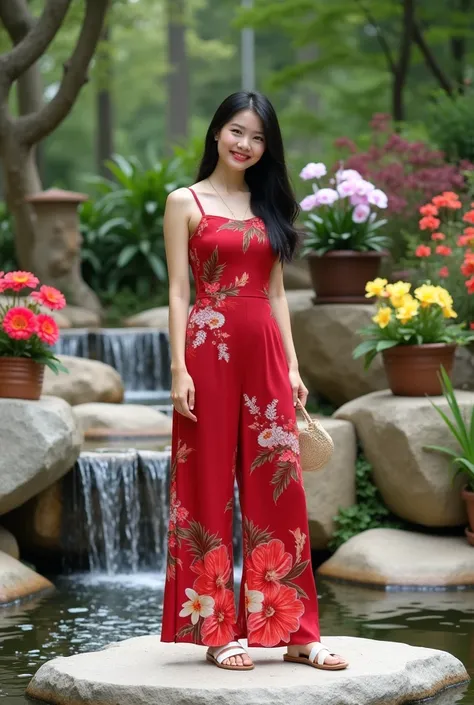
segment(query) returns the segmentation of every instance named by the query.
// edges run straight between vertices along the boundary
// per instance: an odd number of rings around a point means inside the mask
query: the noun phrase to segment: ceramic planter
[[[399,396],[438,396],[442,394],[441,384],[439,378],[440,366],[444,367],[448,375],[451,377],[456,344],[434,343],[433,344],[411,345],[399,345],[382,352],[386,372],[390,388],[393,394]]]
[[[462,491],[462,497],[465,502],[468,516],[469,524],[470,529],[466,527],[465,533],[467,537],[470,544],[474,546],[474,491],[469,490],[467,487],[464,487]]]
[[[12,398],[30,400],[38,400],[41,394],[44,375],[44,365],[36,362],[28,358],[20,357],[0,357],[0,398]]]
[[[320,256],[310,252],[307,256],[312,285],[316,295],[315,304],[348,303],[359,303],[370,304],[374,302],[365,297],[365,286],[368,281],[375,279],[378,275],[382,259],[386,254],[374,251],[362,252],[347,250],[334,250]]]

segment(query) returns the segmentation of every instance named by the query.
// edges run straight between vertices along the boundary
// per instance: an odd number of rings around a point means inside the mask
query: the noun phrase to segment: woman
[[[344,669],[348,664],[319,644],[318,605],[311,562],[306,505],[299,460],[295,406],[298,400],[305,405],[308,392],[299,375],[282,275],[282,264],[292,258],[298,239],[294,223],[298,210],[287,176],[281,134],[275,111],[267,98],[258,93],[238,92],[228,97],[217,110],[209,127],[196,185],[171,192],[167,200],[164,227],[169,276],[169,319],[171,352],[173,419],[169,538],[162,635],[164,642],[190,642],[209,646],[205,658],[221,668],[250,671],[254,663],[237,639],[248,638],[248,646],[288,646],[284,659],[326,669]],[[233,590],[232,515],[235,476],[238,481],[243,522],[244,558],[238,617],[235,613]],[[196,301],[188,319],[190,294],[189,261],[196,284]]]

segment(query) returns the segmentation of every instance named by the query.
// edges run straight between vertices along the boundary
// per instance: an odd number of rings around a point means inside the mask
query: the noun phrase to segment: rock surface
[[[14,535],[4,527],[0,526],[0,551],[8,555],[17,560],[19,559],[19,547],[16,539]]]
[[[96,312],[82,307],[69,305],[62,309],[63,316],[70,322],[71,327],[78,328],[95,328],[100,326],[101,322],[99,314]]]
[[[385,586],[443,587],[466,586],[474,586],[474,550],[463,537],[443,537],[393,529],[378,528],[365,531],[353,537],[343,544],[318,570],[319,575],[370,585]]]
[[[368,372],[363,371],[363,360],[353,360],[352,351],[362,341],[356,331],[370,324],[375,309],[372,305],[356,304],[313,305],[294,311],[291,316],[293,335],[301,373],[313,393],[317,392],[323,395],[335,405],[339,405],[373,391],[387,388],[388,384],[380,355],[376,358]]]
[[[22,599],[46,590],[52,590],[54,587],[51,582],[8,554],[0,551],[0,605],[8,604],[17,600]]]
[[[146,405],[93,403],[75,405],[73,412],[83,432],[93,428],[112,429],[122,431],[152,431],[157,434],[170,434],[172,427],[171,417]]]
[[[2,517],[2,521],[16,536],[23,552],[33,556],[40,554],[44,557],[47,553],[64,551],[64,527],[68,522],[63,509],[64,505],[62,477],[49,487],[39,493],[17,508]]]
[[[169,311],[168,306],[162,306],[142,311],[124,320],[124,325],[127,327],[150,327],[162,330],[168,330],[168,313]]]
[[[310,289],[311,287],[311,279],[307,261],[304,259],[295,259],[290,263],[285,263],[283,270],[284,285],[287,292],[291,290]]]
[[[286,291],[286,296],[288,303],[290,314],[296,313],[298,311],[305,310],[313,306],[314,290],[307,288],[305,289],[299,289]]]
[[[458,347],[456,351],[452,378],[454,386],[459,389],[474,391],[474,345]]]
[[[82,437],[69,405],[60,398],[43,398],[37,402],[12,399],[0,399],[0,515],[19,506],[63,476],[74,464],[80,452]]]
[[[204,649],[191,644],[162,644],[157,636],[143,636],[111,644],[101,651],[84,653],[64,658],[57,658],[42,665],[28,686],[26,694],[54,705],[145,705],[159,703],[187,705],[220,705],[227,702],[236,705],[319,705],[387,705],[407,703],[414,700],[431,696],[449,686],[467,681],[469,677],[462,663],[452,655],[438,650],[410,646],[402,643],[374,641],[349,637],[331,637],[324,640],[332,651],[344,654],[351,666],[345,671],[322,673],[302,665],[281,662],[286,649],[252,649],[252,656],[256,663],[255,671],[238,674],[215,668],[211,670],[204,658]]]
[[[441,454],[424,450],[425,445],[439,445],[455,449],[456,445],[449,430],[427,397],[397,397],[386,391],[372,393],[348,403],[337,410],[334,417],[353,421],[366,457],[373,467],[374,479],[387,506],[397,515],[409,521],[432,527],[443,527],[459,525],[466,521],[465,507],[459,491],[466,480],[459,476],[453,486],[451,464],[449,459]],[[469,415],[474,402],[474,392],[458,391],[457,396],[460,407]],[[444,397],[436,397],[431,400],[446,412],[449,408]]]
[[[335,447],[333,455],[328,464],[320,470],[315,472],[304,472],[303,477],[307,503],[311,546],[314,549],[322,549],[327,547],[329,541],[332,537],[334,526],[333,517],[337,514],[339,507],[347,507],[355,504],[355,466],[357,449],[355,431],[353,426],[350,422],[327,418],[320,418],[321,423],[333,439]]]
[[[59,397],[63,399],[73,406],[80,404],[92,402],[119,403],[123,401],[124,393],[123,383],[117,371],[109,365],[96,360],[64,355],[57,356],[68,369],[69,373],[61,373],[57,376],[46,368],[43,389],[43,394]]]

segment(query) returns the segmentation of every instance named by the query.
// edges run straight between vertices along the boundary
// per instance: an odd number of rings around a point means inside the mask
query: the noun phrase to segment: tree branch
[[[0,57],[0,73],[4,75],[11,85],[14,81],[42,56],[58,31],[71,4],[71,0],[48,0],[41,16],[22,40],[10,51]],[[8,30],[8,25],[14,28],[19,21],[21,27],[21,2],[12,3],[12,0],[0,0],[0,16]]]
[[[34,21],[27,4],[27,0],[10,0],[10,2],[0,2],[0,19],[14,44],[18,44],[33,27]]]
[[[378,41],[385,56],[391,72],[395,75],[397,71],[397,67],[392,55],[390,47],[385,37],[381,31],[381,29],[371,12],[366,8],[360,0],[355,0],[366,17],[368,22],[373,26],[376,31]]]
[[[415,21],[413,28],[413,38],[423,55],[428,66],[436,78],[443,89],[449,96],[453,96],[453,89],[449,80],[441,68],[426,42],[420,29],[417,23]]]
[[[86,10],[80,34],[72,56],[65,64],[63,78],[57,93],[52,100],[35,113],[17,119],[17,133],[21,142],[30,145],[40,141],[54,130],[61,123],[71,110],[81,88],[87,80],[87,71],[101,35],[102,29],[109,4],[109,0],[86,0]]]

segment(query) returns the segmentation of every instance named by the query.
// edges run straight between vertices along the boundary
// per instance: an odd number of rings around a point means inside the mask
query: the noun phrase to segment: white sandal
[[[211,647],[206,654],[206,660],[218,667],[222,669],[231,670],[245,671],[254,669],[254,664],[248,665],[225,665],[221,662],[233,656],[245,654],[248,655],[246,649],[242,647],[238,641],[233,641],[222,647]]]
[[[284,661],[295,663],[302,663],[321,670],[343,670],[349,666],[348,662],[344,661],[337,664],[326,664],[324,663],[327,656],[336,656],[336,654],[332,654],[324,645],[319,642],[317,642],[310,651],[309,655],[300,652],[298,656],[293,656],[289,654],[285,654],[283,657]]]

